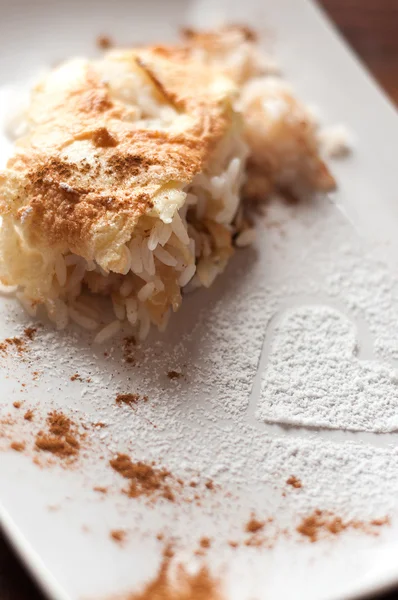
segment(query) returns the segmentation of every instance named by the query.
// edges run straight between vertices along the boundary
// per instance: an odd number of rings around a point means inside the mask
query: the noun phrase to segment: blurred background
[[[321,5],[351,46],[396,105],[398,107],[398,0],[318,0]],[[44,600],[6,542],[0,531],[0,600]],[[379,600],[389,600],[398,599],[398,589],[397,592],[382,596]]]

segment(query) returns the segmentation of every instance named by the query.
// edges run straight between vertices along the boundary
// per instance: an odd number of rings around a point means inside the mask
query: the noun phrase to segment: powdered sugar
[[[304,306],[287,312],[273,329],[273,341],[270,349],[269,362],[263,378],[261,400],[257,413],[257,419],[289,424],[372,431],[394,431],[398,429],[398,370],[374,361],[358,359],[356,355],[357,345],[355,325],[342,314],[335,310],[324,306]]]

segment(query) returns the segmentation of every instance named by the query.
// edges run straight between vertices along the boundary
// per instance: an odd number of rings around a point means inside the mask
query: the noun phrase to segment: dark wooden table
[[[398,106],[398,0],[320,0],[326,11],[371,71]],[[39,592],[0,532],[0,600],[45,600]],[[398,597],[398,593],[385,596],[379,600],[392,600]]]

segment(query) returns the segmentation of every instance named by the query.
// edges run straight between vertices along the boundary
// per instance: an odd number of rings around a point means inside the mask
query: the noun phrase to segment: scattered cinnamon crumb
[[[26,447],[24,442],[13,442],[10,444],[10,448],[18,452],[21,452],[25,450],[25,446]]]
[[[126,532],[123,530],[113,530],[111,531],[110,532],[110,537],[116,542],[122,544],[125,540],[126,536]]]
[[[26,411],[24,415],[24,419],[28,421],[32,421],[33,420],[33,416],[34,414],[33,410],[30,409]]]
[[[158,541],[163,541],[164,537],[164,534],[162,533],[158,533],[156,537]]]
[[[148,401],[148,396],[146,396],[146,395],[142,397],[138,394],[128,393],[126,394],[118,394],[116,397],[116,403],[118,404],[122,404],[122,403],[126,404],[130,406],[136,403],[137,403],[141,398],[144,403]]]
[[[202,537],[199,543],[202,548],[210,548],[211,544],[211,539],[207,537]]]
[[[390,519],[387,515],[386,517],[375,519],[374,519],[369,523],[372,525],[378,527],[385,525],[389,525],[390,523]]]
[[[214,488],[214,484],[212,480],[208,480],[205,484],[206,488],[209,490],[213,490]]]
[[[0,352],[7,355],[9,348],[15,348],[18,354],[21,355],[25,352],[26,348],[26,344],[21,338],[15,337],[10,338],[6,338],[3,342],[0,343]]]
[[[302,483],[301,483],[300,479],[299,479],[293,475],[286,480],[286,482],[289,486],[290,485],[295,488],[298,489],[302,487]]]
[[[11,337],[7,338],[0,343],[0,352],[4,355],[8,354],[9,349],[14,348],[20,356],[27,350],[26,340],[22,339],[19,337]],[[24,335],[27,340],[30,341],[33,339],[36,329],[31,327],[24,328]]]
[[[134,498],[142,496],[152,497],[157,496],[161,497],[169,501],[174,501],[175,497],[169,482],[173,479],[170,472],[162,468],[157,468],[151,465],[141,462],[133,463],[127,454],[118,454],[115,458],[110,460],[110,464],[113,469],[125,478],[129,480],[129,487],[126,492],[129,497]]]
[[[71,419],[60,412],[55,411],[50,413],[47,418],[48,432],[39,431],[36,437],[35,444],[37,450],[49,452],[61,458],[72,459],[77,457],[80,447],[79,437],[76,426]]]
[[[169,370],[171,371],[168,371],[167,375],[170,380],[179,379],[181,376],[182,378],[182,373],[179,372],[174,370]]]
[[[108,492],[108,488],[107,487],[99,486],[95,486],[93,489],[93,491],[103,494],[106,494]]]
[[[83,381],[82,377],[76,372],[75,374],[70,377],[71,382],[72,381],[77,381],[75,380],[82,381]]]
[[[171,579],[169,574],[173,552],[171,548],[167,547],[163,553],[163,558],[156,578],[145,586],[140,592],[130,594],[126,600],[154,600],[155,598],[159,600],[221,600],[220,583],[212,577],[207,567],[203,565],[199,571],[194,574],[187,573],[183,565],[178,565],[176,571]]]
[[[366,522],[358,520],[352,520],[344,521],[341,517],[337,516],[330,512],[323,511],[316,509],[308,516],[302,519],[301,523],[296,528],[297,532],[303,536],[308,538],[312,543],[328,534],[337,535],[348,529],[353,529],[360,530],[367,534],[378,535],[373,527],[378,527],[389,523],[389,518],[385,517],[380,519],[374,519],[370,522]]]
[[[229,541],[228,544],[233,548],[237,548],[239,544],[238,543],[238,542],[231,540],[233,541]]]
[[[22,403],[19,401],[15,401],[14,403],[13,401],[13,406],[17,409],[19,409],[20,408]]]
[[[256,533],[264,528],[265,523],[264,521],[260,521],[253,517],[247,522],[247,523],[245,527],[245,531],[249,533]]]
[[[103,50],[111,49],[114,45],[113,41],[111,37],[107,35],[99,35],[96,40],[97,47]]]
[[[24,329],[24,334],[29,340],[33,340],[34,337],[36,332],[37,332],[37,328],[29,327],[28,327]]]

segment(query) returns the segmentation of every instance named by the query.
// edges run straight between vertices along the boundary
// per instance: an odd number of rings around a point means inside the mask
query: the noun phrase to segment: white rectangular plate
[[[165,335],[153,335],[137,354],[137,365],[123,363],[119,340],[103,348],[92,347],[90,338],[75,332],[58,334],[43,324],[23,357],[1,357],[0,490],[2,525],[49,597],[59,600],[100,599],[138,590],[157,575],[162,549],[157,533],[174,542],[176,559],[188,564],[205,562],[221,583],[225,599],[288,598],[324,599],[349,598],[398,581],[397,507],[398,489],[398,376],[395,370],[398,361],[397,190],[398,121],[396,114],[314,5],[304,0],[246,0],[240,3],[226,0],[104,1],[2,0],[0,29],[3,49],[0,58],[1,82],[13,84],[29,79],[39,69],[76,54],[94,54],[96,35],[106,33],[122,44],[173,39],[182,23],[207,26],[223,20],[248,23],[258,30],[266,49],[271,46],[302,98],[321,107],[325,123],[344,122],[353,132],[356,147],[350,159],[331,165],[340,186],[336,196],[293,206],[274,202],[259,222],[256,248],[240,252],[212,288],[186,297],[181,312],[174,316]],[[155,461],[186,482],[175,503],[161,500],[152,505],[120,493],[127,483],[108,466],[114,452],[126,452],[135,460]],[[34,438],[50,410],[58,409],[87,425],[85,449],[73,470],[34,452]],[[353,527],[312,544],[295,529],[315,508],[364,523],[387,514],[392,522],[373,536]],[[28,321],[13,299],[0,299],[0,338],[19,334]],[[245,546],[245,527],[252,510],[259,519],[273,518],[262,534],[269,541],[259,546]],[[148,400],[130,408],[115,405],[115,396],[123,391],[148,395]],[[193,554],[202,535],[213,541],[204,558]],[[126,530],[126,543],[118,546],[108,534],[115,529]],[[19,453],[8,449],[11,441],[26,441],[26,451]],[[292,474],[303,482],[299,490],[285,483]],[[184,376],[175,381],[166,377],[169,370],[181,370]],[[23,421],[23,412],[35,408],[34,422]],[[107,486],[106,495],[93,491],[94,486]],[[208,478],[216,483],[213,492],[205,487]],[[92,422],[103,422],[107,427],[93,429]],[[9,412],[15,424],[3,425]],[[235,550],[227,543],[233,539],[240,543]],[[187,502],[197,492],[200,502]],[[83,380],[70,381],[76,371]],[[187,485],[195,477],[197,489]]]

